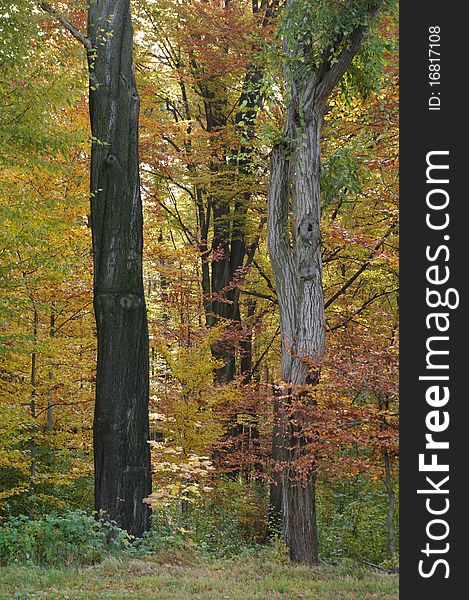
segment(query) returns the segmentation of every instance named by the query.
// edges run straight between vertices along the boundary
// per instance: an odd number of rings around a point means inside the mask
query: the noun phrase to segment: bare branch
[[[266,281],[268,288],[272,291],[275,296],[276,292],[275,288],[270,279],[264,271],[257,261],[253,260],[252,262],[260,275]]]
[[[327,331],[330,332],[334,331],[342,327],[344,327],[349,323],[354,320],[354,318],[360,314],[371,304],[376,300],[384,296],[388,296],[398,291],[398,289],[394,289],[392,290],[388,290],[380,293],[378,292],[362,304],[363,305],[344,320],[337,324],[333,326],[327,328]]]
[[[168,208],[165,203],[159,200],[156,196],[152,196],[153,200],[174,219],[175,222],[178,222],[184,233],[186,237],[188,242],[193,245],[196,238],[194,234],[184,223],[175,205],[175,212]]]
[[[267,346],[264,350],[249,374],[251,379],[254,373],[256,372],[262,361],[271,348],[276,339],[280,332],[280,326],[278,326],[273,337]]]
[[[85,36],[59,12],[46,2],[40,2],[39,7],[44,11],[48,13],[53,16],[56,20],[62,24],[64,28],[68,30],[74,38],[78,40],[87,50],[92,50],[92,45],[91,40]]]
[[[349,288],[352,284],[368,267],[371,263],[377,251],[387,238],[392,232],[397,223],[395,221],[389,228],[384,235],[383,238],[376,243],[365,262],[356,271],[341,287],[325,304],[324,307],[326,309],[340,296]]]
[[[260,298],[266,299],[275,304],[279,304],[276,298],[267,294],[261,293],[263,292],[252,291],[241,289],[240,288],[240,293]]]
[[[58,331],[69,322],[73,320],[74,319],[89,306],[93,303],[90,301],[83,306],[75,312],[69,317],[67,318],[55,328],[55,334]]]

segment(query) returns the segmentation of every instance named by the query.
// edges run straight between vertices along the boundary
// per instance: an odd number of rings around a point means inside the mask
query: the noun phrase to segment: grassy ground
[[[82,568],[44,569],[36,567],[7,567],[0,570],[0,599],[97,600],[226,600],[300,600],[305,599],[324,600],[398,600],[398,580],[396,575],[382,575],[363,569],[330,568],[322,567],[314,570],[283,564],[259,557],[226,561],[206,561],[195,557],[189,558],[172,555],[123,560],[110,559],[100,565]]]

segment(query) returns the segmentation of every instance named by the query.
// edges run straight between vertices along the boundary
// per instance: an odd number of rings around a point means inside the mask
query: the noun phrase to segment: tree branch
[[[76,317],[89,306],[92,304],[92,301],[89,301],[82,307],[75,312],[69,317],[65,319],[62,323],[55,327],[55,334],[65,325]]]
[[[394,289],[379,293],[379,292],[375,294],[370,298],[362,304],[362,306],[346,318],[346,319],[335,325],[330,327],[327,327],[327,331],[330,332],[345,326],[350,322],[376,300],[384,296],[388,296],[398,291],[398,289]]]
[[[71,406],[79,404],[85,404],[89,403],[94,402],[94,397],[93,399],[87,400],[83,400],[72,402],[63,403],[61,402],[57,402],[50,405],[49,405],[35,414],[35,418],[39,417],[39,416],[47,411],[50,407],[63,406]]]
[[[255,297],[260,298],[266,299],[275,304],[278,304],[278,299],[267,294],[261,293],[263,292],[252,291],[241,289],[240,288],[240,293]]]
[[[161,201],[155,196],[153,196],[153,200],[172,217],[175,221],[179,223],[186,237],[188,242],[193,246],[196,237],[190,229],[186,226],[182,220],[180,215],[177,210],[177,207],[175,207],[176,212],[174,212],[169,208],[167,207],[165,203]]]
[[[74,38],[78,40],[87,50],[92,50],[92,45],[91,40],[85,36],[72,24],[56,10],[52,6],[45,2],[40,2],[39,7],[44,11],[48,13],[53,16],[56,20],[62,24],[64,28],[68,30]]]
[[[360,267],[341,287],[325,304],[324,307],[326,309],[341,295],[349,288],[352,284],[368,267],[371,263],[376,253],[379,248],[389,236],[392,232],[397,223],[393,223],[389,228],[384,235],[382,239],[377,242],[370,253],[367,259]]]
[[[371,23],[381,7],[384,3],[384,0],[376,0],[371,2],[367,12],[369,19],[368,24],[358,26],[351,34],[348,41],[345,39],[345,46],[340,52],[335,63],[323,73],[317,86],[317,94],[313,102],[326,102],[332,91],[350,66],[353,59],[360,49],[364,38],[369,28]]]
[[[249,374],[251,379],[253,375],[256,371],[264,358],[269,351],[276,339],[280,332],[280,326],[278,326],[273,337],[267,346],[264,350]]]
[[[273,293],[276,297],[277,292],[270,279],[255,259],[252,262],[260,275],[266,282],[268,287]]]

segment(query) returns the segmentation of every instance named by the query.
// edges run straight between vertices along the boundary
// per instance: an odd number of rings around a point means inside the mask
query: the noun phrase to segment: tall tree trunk
[[[29,518],[33,520],[36,510],[36,473],[37,469],[36,446],[36,434],[37,430],[36,415],[37,371],[37,353],[36,348],[38,333],[38,326],[39,322],[38,315],[38,311],[34,305],[33,320],[33,341],[35,346],[31,355],[31,370],[30,377],[31,389],[30,414],[33,421],[31,428],[30,449],[30,476],[29,499],[30,503],[29,512]]]
[[[280,417],[280,387],[272,384],[273,396],[273,416],[272,439],[272,460],[274,468],[269,493],[269,501],[268,532],[270,536],[276,536],[281,532],[282,526],[282,474],[277,470],[278,466],[282,464],[283,458],[283,444],[284,434],[282,429],[283,421]]]
[[[272,154],[268,220],[269,250],[276,280],[282,338],[282,356],[281,379],[292,387],[283,386],[278,403],[276,435],[273,440],[273,454],[285,465],[280,477],[282,518],[284,537],[293,561],[308,564],[318,563],[314,478],[314,464],[305,478],[301,478],[295,466],[304,454],[305,439],[303,433],[307,418],[306,411],[295,410],[291,404],[299,400],[297,391],[304,386],[318,381],[320,365],[323,359],[325,339],[320,233],[319,144],[322,121],[320,116],[314,115],[308,121],[293,156],[287,160],[284,149],[277,147]],[[296,176],[292,184],[297,216],[291,241],[287,228],[291,172]],[[295,109],[287,124],[289,135],[299,128],[300,114]]]
[[[284,466],[281,475],[283,533],[293,562],[316,564],[318,560],[315,496],[314,465],[311,459],[308,472],[297,472],[298,461],[307,459],[305,429],[311,426],[304,386],[318,384],[325,346],[325,323],[322,284],[322,265],[320,235],[320,137],[328,98],[360,49],[367,28],[383,2],[379,0],[362,3],[352,1],[344,6],[343,19],[349,19],[349,8],[356,8],[357,19],[354,28],[327,32],[331,41],[324,49],[320,66],[310,62],[316,49],[295,33],[298,20],[303,12],[305,24],[310,16],[308,5],[299,0],[287,0],[283,34],[284,72],[288,97],[283,141],[275,146],[272,152],[268,199],[268,247],[277,288],[282,344],[281,376],[284,388],[278,403],[279,436],[274,440],[273,455],[281,457]]]
[[[396,555],[395,538],[394,521],[395,499],[395,495],[392,480],[389,453],[386,448],[383,452],[383,457],[385,468],[385,484],[388,494],[387,526],[388,536],[388,545],[390,558],[393,565],[396,565]]]
[[[206,278],[202,285],[205,295],[209,289],[212,301],[206,304],[208,326],[214,326],[222,319],[228,323],[227,333],[229,337],[230,328],[241,325],[240,298],[240,291],[238,286],[229,289],[236,278],[237,271],[252,262],[257,245],[257,241],[248,248],[245,233],[248,208],[251,201],[251,193],[247,192],[235,201],[221,197],[212,197],[210,203],[213,213],[213,234],[212,249],[222,251],[223,256],[211,264],[211,279],[207,264]],[[247,70],[243,84],[243,89],[238,104],[244,108],[235,114],[235,123],[238,125],[244,122],[253,123],[263,101],[264,96],[260,89],[264,73],[252,65]],[[212,348],[213,357],[225,363],[215,371],[215,382],[220,383],[227,383],[233,380],[237,374],[236,363],[236,347],[228,338],[214,344]],[[254,135],[254,127],[246,127],[245,138],[237,150],[227,148],[227,155],[233,163],[238,165],[239,173],[242,177],[249,177],[252,167],[252,148],[250,144]],[[211,92],[205,90],[206,100],[207,130],[212,132],[225,126],[227,120],[223,113],[226,108],[226,99],[214,104],[207,100]],[[202,232],[204,232],[203,223],[208,224],[208,218],[198,213]],[[205,228],[204,247],[207,248],[208,228]],[[202,264],[206,263],[205,256],[202,256]],[[214,171],[218,170],[219,166],[213,166]]]
[[[50,365],[49,370],[48,376],[49,380],[48,401],[47,412],[47,430],[52,432],[53,426],[53,387],[54,373],[52,365]],[[50,327],[49,332],[51,341],[55,334],[55,307],[53,302],[51,306],[50,319]]]
[[[88,53],[90,76],[90,113],[93,142],[91,158],[91,222],[94,262],[94,305],[97,329],[98,347],[94,425],[95,509],[103,512],[132,534],[139,536],[148,528],[149,508],[143,501],[151,492],[148,409],[149,393],[149,366],[148,331],[142,272],[143,229],[139,174],[138,141],[139,100],[133,69],[133,34],[128,0],[97,0],[89,4],[88,36],[92,46]]]

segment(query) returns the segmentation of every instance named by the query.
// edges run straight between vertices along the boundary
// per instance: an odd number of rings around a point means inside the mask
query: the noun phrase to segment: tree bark
[[[317,564],[318,554],[313,464],[306,478],[300,476],[295,466],[304,454],[305,441],[303,432],[307,417],[304,411],[293,410],[292,405],[297,390],[310,383],[316,383],[319,378],[319,368],[324,355],[325,335],[320,234],[319,144],[322,122],[322,116],[312,114],[290,160],[285,158],[285,150],[277,146],[272,153],[268,220],[269,250],[276,281],[282,338],[282,357],[281,378],[284,383],[276,416],[278,430],[273,440],[273,455],[284,465],[280,478],[283,531],[292,561],[307,564]],[[291,197],[293,193],[297,215],[295,226],[291,237],[287,227]],[[298,129],[299,114],[296,110],[287,123],[289,133]],[[292,171],[295,175],[294,184],[290,182]]]
[[[258,243],[247,248],[245,231],[248,208],[251,198],[251,192],[245,192],[241,198],[235,200],[214,196],[210,198],[207,211],[212,210],[213,216],[213,232],[212,249],[222,251],[222,257],[211,264],[211,275],[203,252],[208,246],[208,227],[202,227],[202,223],[208,225],[209,217],[199,210],[202,238],[202,269],[206,268],[202,285],[205,296],[209,294],[213,299],[205,304],[206,322],[209,327],[216,325],[222,320],[226,322],[228,336],[231,327],[241,325],[240,302],[240,291],[238,286],[232,286],[238,270],[252,261]],[[263,94],[259,91],[264,73],[253,66],[249,66],[246,73],[241,94],[238,103],[244,109],[235,114],[235,123],[239,124],[244,121],[253,123],[263,101]],[[212,353],[215,359],[222,361],[223,365],[215,370],[215,382],[220,383],[228,383],[236,377],[236,350],[234,344],[228,339],[215,343],[212,348]],[[207,131],[214,132],[226,125],[226,99],[214,102],[211,91],[203,87],[205,100]],[[254,132],[252,127],[246,127],[245,140],[237,151],[227,149],[227,156],[237,157],[235,162],[238,166],[240,176],[249,177],[252,163],[252,149],[250,145]],[[214,172],[219,169],[219,165],[213,165]],[[198,200],[198,206],[203,207],[202,203]]]
[[[273,393],[273,416],[272,439],[272,460],[274,468],[270,485],[269,496],[269,513],[268,532],[269,536],[276,536],[282,531],[282,474],[276,469],[283,459],[283,444],[284,434],[282,429],[283,421],[280,417],[280,406],[279,389],[277,385],[272,385]]]
[[[395,499],[395,495],[392,481],[390,461],[388,450],[386,448],[383,452],[383,457],[385,468],[385,484],[388,495],[387,525],[388,537],[388,544],[390,559],[394,566],[396,565],[396,553],[395,538],[394,521]]]
[[[318,384],[325,347],[325,317],[322,285],[320,164],[320,143],[322,126],[328,98],[360,48],[368,26],[384,0],[372,1],[361,6],[351,0],[344,8],[345,17],[349,8],[355,8],[363,17],[351,32],[339,34],[331,31],[331,44],[324,49],[322,65],[308,64],[314,50],[295,36],[295,20],[304,8],[300,0],[287,0],[283,46],[285,57],[284,75],[288,94],[283,141],[278,143],[272,151],[268,199],[268,248],[276,282],[282,343],[281,377],[283,390],[277,402],[276,426],[279,432],[273,439],[273,456],[278,458],[282,466],[281,475],[283,532],[292,561],[311,565],[319,562],[316,525],[314,460],[310,459],[309,469],[298,472],[298,461],[307,459],[305,428],[311,425],[309,411],[312,404],[305,392],[305,386]],[[341,48],[333,62],[329,58],[337,48]]]
[[[149,364],[148,331],[142,271],[143,228],[139,173],[138,140],[139,100],[133,69],[132,34],[129,0],[98,0],[90,3],[88,24],[90,85],[90,114],[93,142],[91,157],[91,221],[94,263],[94,305],[97,329],[98,347],[94,425],[95,509],[104,513],[121,527],[136,536],[142,535],[149,525],[149,506],[142,501],[151,493],[148,408],[149,394]]]

